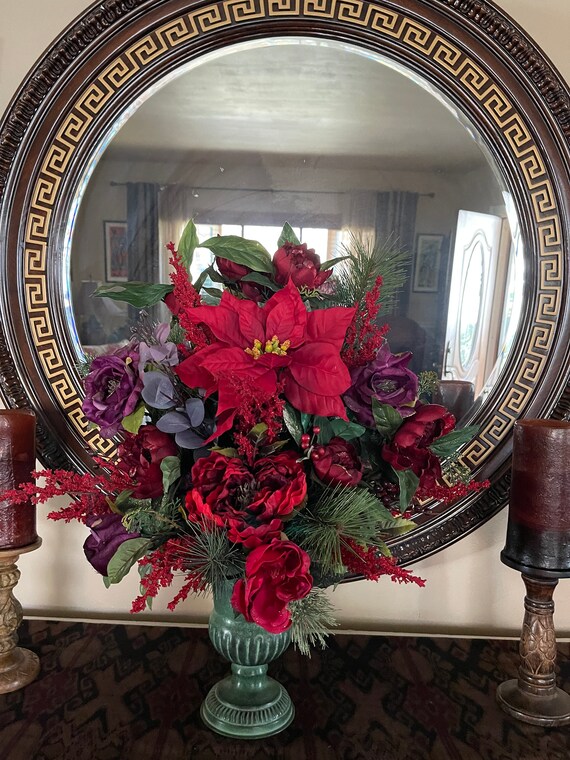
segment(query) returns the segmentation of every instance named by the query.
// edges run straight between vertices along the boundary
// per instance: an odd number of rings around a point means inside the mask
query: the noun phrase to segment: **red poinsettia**
[[[346,332],[354,313],[352,308],[337,307],[308,312],[294,284],[290,280],[287,285],[270,298],[262,308],[250,300],[239,299],[224,291],[219,305],[195,307],[186,313],[187,320],[209,327],[216,341],[196,351],[175,369],[179,376],[187,386],[204,388],[207,396],[218,392],[217,436],[231,428],[241,400],[236,390],[236,378],[248,377],[266,394],[276,393],[278,379],[284,383],[284,395],[297,410],[310,414],[346,418],[345,406],[340,396],[351,384],[350,374],[340,355]]]

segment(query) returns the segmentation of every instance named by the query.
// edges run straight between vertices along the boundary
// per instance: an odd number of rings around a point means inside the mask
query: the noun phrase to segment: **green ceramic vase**
[[[214,607],[209,620],[209,634],[215,650],[231,662],[231,675],[214,685],[201,706],[201,716],[205,724],[217,733],[227,736],[245,739],[256,739],[274,735],[287,727],[294,718],[294,707],[286,690],[276,681],[267,675],[268,663],[280,656],[290,644],[290,633],[272,634],[255,624],[246,621],[243,616],[234,611],[230,601],[233,585],[233,581],[226,583],[214,596]]]

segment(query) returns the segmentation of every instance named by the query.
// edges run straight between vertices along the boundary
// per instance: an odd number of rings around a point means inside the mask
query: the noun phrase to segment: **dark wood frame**
[[[475,416],[482,432],[462,451],[463,462],[479,477],[491,476],[493,487],[482,495],[472,495],[450,509],[438,505],[419,521],[419,529],[393,546],[403,563],[429,555],[477,527],[505,504],[509,485],[508,467],[512,427],[517,417],[564,416],[570,409],[568,340],[570,323],[567,290],[570,225],[569,165],[570,101],[565,84],[527,35],[490,2],[479,0],[338,0],[228,0],[221,2],[194,0],[99,0],[64,31],[35,67],[14,98],[0,127],[0,391],[10,407],[31,407],[37,411],[39,457],[49,467],[92,467],[90,452],[112,453],[115,444],[103,441],[87,427],[81,413],[81,385],[75,366],[79,350],[67,305],[71,202],[96,149],[121,113],[148,88],[179,67],[207,53],[238,42],[271,37],[304,35],[358,45],[405,65],[439,88],[476,126],[505,179],[517,206],[528,263],[527,302],[514,353],[499,382]]]

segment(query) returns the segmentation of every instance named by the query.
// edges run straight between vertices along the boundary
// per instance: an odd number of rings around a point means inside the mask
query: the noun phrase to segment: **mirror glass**
[[[194,218],[201,241],[216,234],[237,234],[259,240],[273,254],[283,222],[290,222],[300,238],[324,260],[340,255],[351,234],[409,252],[406,280],[397,300],[380,315],[390,326],[388,338],[392,352],[413,351],[413,370],[434,370],[442,381],[442,400],[466,420],[473,401],[486,398],[506,361],[519,325],[524,268],[518,225],[508,190],[475,128],[442,94],[412,72],[363,49],[323,40],[282,38],[233,46],[199,59],[148,92],[124,114],[101,145],[80,186],[68,254],[70,287],[78,352],[102,353],[128,339],[137,311],[112,300],[90,298],[98,284],[133,280],[169,282],[167,242],[178,240],[187,219]],[[193,278],[210,264],[210,252],[202,248],[193,259]]]

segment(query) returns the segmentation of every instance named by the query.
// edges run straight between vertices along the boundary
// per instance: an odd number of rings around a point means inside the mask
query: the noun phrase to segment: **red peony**
[[[312,456],[312,463],[317,475],[323,483],[334,485],[354,486],[358,484],[362,478],[363,472],[363,465],[354,446],[342,438],[335,437],[325,446],[317,447]]]
[[[310,556],[293,542],[273,539],[270,544],[264,544],[251,551],[246,560],[245,572],[246,577],[237,581],[232,594],[232,606],[250,622],[256,623],[271,633],[281,633],[289,628],[291,621],[290,613],[287,607],[290,602],[304,598],[312,590],[313,580],[309,573],[310,563]]]
[[[214,452],[207,457],[199,459],[192,469],[193,488],[186,494],[186,505],[190,521],[197,521],[204,517],[217,525],[227,527],[232,541],[243,543],[249,549],[280,535],[283,521],[304,504],[307,492],[306,475],[294,452],[285,452],[257,460],[250,469],[239,458],[231,458]]]
[[[273,255],[273,263],[275,274],[275,280],[278,284],[285,285],[289,279],[299,288],[305,287],[311,290],[318,289],[328,278],[332,272],[332,268],[321,272],[321,263],[320,258],[313,249],[308,249],[306,244],[296,244],[287,242]]]
[[[337,307],[308,312],[294,284],[290,281],[287,286],[275,294],[261,308],[251,301],[237,298],[225,291],[218,306],[203,306],[191,309],[185,314],[188,320],[208,326],[217,341],[195,352],[174,369],[182,380],[190,388],[204,388],[207,396],[218,392],[217,429],[212,438],[220,435],[231,428],[241,401],[232,378],[245,377],[257,385],[264,394],[271,395],[276,392],[278,380],[284,381],[284,396],[300,412],[322,416],[336,416],[346,419],[346,411],[341,396],[350,386],[350,375],[339,354],[354,312],[353,308]]]
[[[412,470],[420,479],[420,487],[429,489],[435,482],[441,478],[441,468],[439,459],[429,450],[429,446],[438,438],[452,430],[455,424],[455,418],[443,406],[432,404],[417,407],[413,416],[406,418],[395,434],[391,442],[383,446],[382,453],[383,458],[397,470]]]
[[[132,494],[133,498],[141,499],[156,498],[163,495],[163,474],[160,466],[163,459],[168,456],[178,456],[178,449],[172,437],[162,432],[152,425],[146,425],[141,427],[137,435],[127,434],[124,441],[118,446],[118,467],[132,478],[135,489]]]

